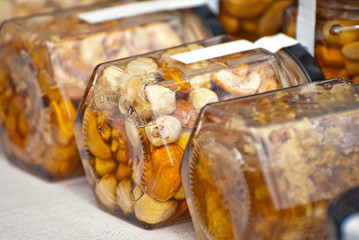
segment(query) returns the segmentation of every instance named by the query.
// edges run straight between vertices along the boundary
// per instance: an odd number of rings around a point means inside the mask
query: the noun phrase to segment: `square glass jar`
[[[20,0],[0,0],[0,25],[4,20],[19,17],[23,17],[47,11],[59,10],[60,9],[74,7],[89,4],[103,2],[110,0],[68,0],[64,1],[60,0],[32,0],[28,1]]]
[[[183,186],[194,225],[199,239],[244,239],[248,240],[281,239],[329,239],[326,214],[328,202],[338,194],[359,184],[359,86],[343,79],[332,79],[231,100],[219,103],[213,103],[203,108],[195,124],[182,161],[181,174]]]
[[[97,64],[103,62],[182,44],[189,41],[204,39],[212,35],[212,31],[204,21],[218,22],[214,16],[207,15],[207,19],[202,19],[198,11],[207,12],[204,6],[191,9],[170,10],[117,19],[91,24],[79,19],[79,13],[108,9],[112,7],[126,7],[134,1],[118,1],[48,13],[7,21],[2,25],[0,35],[0,121],[2,128],[2,139],[6,153],[11,162],[35,174],[48,180],[58,180],[82,174],[83,170],[73,134],[73,123],[77,109],[93,70]]]
[[[198,113],[207,103],[221,101],[237,97],[274,90],[310,81],[303,74],[294,72],[294,62],[263,49],[255,49],[204,59],[186,64],[174,59],[174,55],[190,53],[195,56],[203,56],[216,47],[222,47],[226,44],[238,43],[236,38],[225,36],[218,36],[212,38],[145,54],[100,64],[95,70],[87,88],[75,121],[74,128],[75,135],[85,171],[99,206],[104,210],[144,228],[154,228],[188,219],[189,217],[179,171],[184,150]],[[285,63],[290,63],[292,68],[287,68]]]

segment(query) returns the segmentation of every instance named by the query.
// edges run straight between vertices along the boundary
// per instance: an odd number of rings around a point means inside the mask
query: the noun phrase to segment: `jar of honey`
[[[72,8],[60,11],[35,15],[6,21],[1,25],[0,36],[0,117],[1,139],[8,159],[17,166],[45,179],[53,181],[73,177],[84,173],[73,134],[72,127],[78,107],[94,67],[99,63],[175,46],[188,42],[205,39],[213,35],[213,27],[207,21],[214,23],[219,22],[215,16],[211,16],[206,6],[186,7],[176,10],[160,11],[143,14],[137,14],[138,2],[128,0],[97,4],[79,8]],[[128,14],[128,9],[134,10],[137,15],[125,17],[120,15],[124,8]],[[140,6],[146,6],[150,9],[154,1],[143,1]],[[103,11],[120,13],[103,15]],[[207,13],[206,18],[202,18],[201,13]],[[115,18],[106,20],[107,15]]]
[[[359,84],[359,2],[351,0],[341,0],[337,1],[329,0],[319,0],[317,4],[317,8],[315,42],[315,58],[322,70],[326,78],[343,77],[350,79]]]
[[[219,0],[219,13],[220,19],[227,33],[231,34],[238,37],[251,40],[255,40],[263,36],[272,35],[281,31],[283,20],[282,14],[287,7],[295,1],[292,0]]]
[[[101,64],[95,69],[80,106],[74,125],[74,133],[85,171],[98,204],[102,209],[143,228],[155,228],[189,219],[188,211],[179,171],[184,150],[199,112],[206,104],[298,85],[318,79],[316,71],[303,67],[311,59],[298,53],[301,46],[295,45],[281,49],[275,53],[259,48],[242,51],[236,51],[250,42],[239,40],[230,36],[222,35],[204,40]],[[223,55],[228,49],[233,52]]]
[[[300,239],[315,240],[330,240],[327,222],[327,209],[329,201],[338,194],[359,184],[359,137],[357,133],[359,126],[359,85],[343,79],[332,79],[230,100],[205,106],[200,113],[194,126],[183,157],[181,168],[182,183],[198,239],[234,239],[257,240],[279,239],[288,240]]]

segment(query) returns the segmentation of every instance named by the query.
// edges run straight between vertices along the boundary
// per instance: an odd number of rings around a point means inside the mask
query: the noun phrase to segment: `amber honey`
[[[193,166],[194,176],[192,181],[192,185],[193,196],[197,212],[202,222],[201,226],[208,239],[250,239],[314,239],[329,239],[328,231],[326,227],[326,208],[329,201],[324,200],[281,210],[274,207],[262,175],[261,171],[245,171],[240,174],[244,174],[243,182],[235,182],[234,184],[223,189],[220,183],[215,183],[211,176],[218,174],[218,168],[212,169],[208,166],[208,162],[201,154],[198,159],[198,163]],[[225,196],[237,194],[236,198],[229,199]],[[236,189],[245,184],[246,190]],[[223,180],[232,178],[229,176],[221,176]],[[225,191],[232,188],[234,193]],[[238,208],[233,212],[229,212],[234,210],[232,207]],[[224,165],[217,163],[217,167]],[[235,202],[230,204],[230,200]]]
[[[121,6],[132,1],[122,1],[117,3],[111,2],[86,6],[10,20],[1,25],[0,38],[0,124],[3,130],[1,136],[7,156],[13,163],[30,172],[47,180],[53,181],[69,178],[83,174],[83,170],[80,157],[74,136],[73,125],[78,108],[94,68],[100,63],[143,53],[154,50],[175,46],[188,41],[200,40],[209,36],[209,28],[205,27],[200,15],[191,9],[182,9],[177,12],[167,11],[128,18],[120,18],[91,24],[80,19],[78,14],[101,9]],[[103,137],[110,137],[108,129],[101,129]],[[117,148],[120,140],[115,140],[109,148]],[[58,6],[52,1],[40,1],[45,5],[51,2],[52,6]],[[110,151],[101,154],[108,156]]]
[[[185,151],[181,169],[182,180],[191,216],[199,239],[330,239],[326,213],[328,202],[339,193],[359,184],[359,170],[358,166],[359,148],[357,135],[359,112],[358,85],[343,79],[333,79],[294,87],[208,105],[204,107],[195,125]]]
[[[154,228],[189,219],[187,206],[180,174],[180,167],[191,131],[202,108],[207,104],[269,91],[309,81],[306,77],[300,78],[305,71],[285,67],[289,61],[293,67],[298,65],[286,55],[280,56],[263,49],[255,49],[191,62],[187,64],[176,59],[173,55],[208,51],[207,47],[215,47],[220,44],[226,44],[238,39],[223,35],[162,50],[101,64],[94,71],[75,121],[75,137],[80,150],[82,160],[86,173],[100,206],[107,211],[121,218],[145,228]]]

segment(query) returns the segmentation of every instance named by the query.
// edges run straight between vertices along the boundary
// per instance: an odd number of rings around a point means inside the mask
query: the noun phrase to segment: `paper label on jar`
[[[238,41],[233,41],[212,46],[201,49],[195,50],[189,52],[173,55],[170,57],[172,58],[183,63],[188,64],[196,62],[214,58],[223,56],[239,52],[253,49],[257,48],[252,42],[245,40],[236,40]]]
[[[255,45],[259,48],[263,48],[269,51],[274,53],[281,49],[282,48],[287,47],[298,44],[298,41],[284,34],[280,33],[275,35],[267,37],[263,37],[259,39],[255,42]]]
[[[206,60],[231,54],[249,50],[259,48],[263,48],[274,53],[280,49],[286,47],[299,43],[294,39],[283,34],[278,34],[273,36],[268,37],[264,37],[258,40],[254,43],[246,40],[240,40],[224,43],[209,47],[192,51],[171,56],[171,58],[186,64],[194,63],[194,62]]]
[[[299,42],[304,46],[305,46],[312,56],[314,56],[315,33],[316,15],[316,11],[317,1],[315,0],[299,0],[299,5],[297,18],[297,22],[296,37],[298,41]]]
[[[82,13],[77,16],[82,20],[91,24],[94,24],[112,20],[139,15],[156,12],[173,10],[187,8],[191,8],[201,6],[207,4],[207,0],[159,0],[155,1],[138,2],[126,4],[118,6]]]

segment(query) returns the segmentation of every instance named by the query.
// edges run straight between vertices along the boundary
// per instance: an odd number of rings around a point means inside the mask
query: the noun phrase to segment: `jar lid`
[[[296,44],[288,47],[284,47],[283,50],[287,52],[291,57],[293,57],[305,74],[310,81],[316,81],[325,79],[325,78],[319,66],[314,59],[306,49],[305,47],[300,44]]]
[[[355,225],[355,230],[359,229],[359,186],[340,195],[333,199],[329,205],[328,210],[328,214],[330,230],[332,234],[335,239],[352,240],[359,238],[359,231],[353,231],[353,225]],[[351,225],[351,227],[348,226]]]
[[[204,6],[194,7],[193,10],[194,11],[202,18],[203,22],[207,28],[210,32],[211,35],[215,36],[225,34],[225,31],[223,26],[216,16],[212,11],[207,5],[202,5]]]

